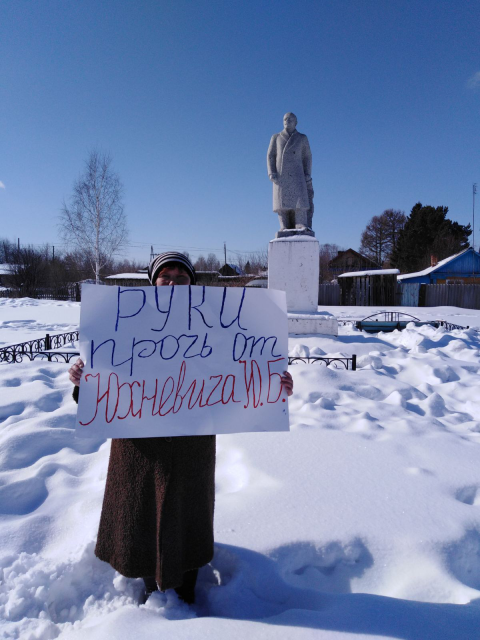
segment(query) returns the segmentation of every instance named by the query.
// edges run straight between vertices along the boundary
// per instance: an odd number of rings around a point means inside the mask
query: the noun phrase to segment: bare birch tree
[[[99,284],[101,270],[126,244],[128,234],[123,203],[123,187],[118,175],[111,168],[112,160],[108,154],[93,150],[85,163],[85,171],[74,184],[73,193],[68,203],[64,201],[60,217],[61,233],[65,241],[84,253],[88,259],[95,277],[96,283]]]
[[[360,253],[375,261],[378,265],[382,266],[389,261],[391,255],[396,249],[400,232],[406,224],[406,217],[403,211],[391,209],[387,209],[379,216],[373,216],[362,233],[361,238]]]

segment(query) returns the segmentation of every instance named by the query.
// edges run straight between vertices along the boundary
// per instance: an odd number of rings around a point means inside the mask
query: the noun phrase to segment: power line
[[[225,248],[213,247],[198,247],[187,245],[170,244],[151,242],[133,241],[125,244],[125,249],[141,250],[144,246],[149,248],[152,244],[156,247],[168,249],[181,249],[197,253],[213,252],[224,253]],[[227,248],[227,252],[236,256],[247,255],[254,255],[265,251],[265,249],[250,250],[234,249]],[[37,243],[21,242],[24,246],[28,245],[33,247],[42,248],[48,245],[52,246],[52,242]],[[56,249],[64,249],[73,248],[70,244],[66,243],[55,242]]]

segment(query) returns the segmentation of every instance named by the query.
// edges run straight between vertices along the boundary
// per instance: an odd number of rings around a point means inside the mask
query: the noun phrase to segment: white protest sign
[[[284,431],[289,429],[287,396],[280,384],[280,376],[288,365],[287,346],[288,335],[285,292],[272,290],[190,286],[147,287],[142,288],[84,285],[82,289],[80,332],[80,354],[86,365],[80,387],[76,435],[82,437],[102,436],[108,438],[154,437],[264,431]]]

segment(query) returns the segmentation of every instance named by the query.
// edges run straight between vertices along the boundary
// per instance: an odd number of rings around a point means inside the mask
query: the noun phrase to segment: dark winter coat
[[[150,438],[112,439],[109,465],[95,554],[126,577],[154,576],[161,590],[181,586],[183,579],[183,573],[207,564],[213,556],[214,473],[215,469],[215,436],[183,436]],[[78,387],[74,387],[74,399],[78,401]]]

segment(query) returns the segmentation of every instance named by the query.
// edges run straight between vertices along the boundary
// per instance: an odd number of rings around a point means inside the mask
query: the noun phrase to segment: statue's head
[[[297,123],[297,118],[295,114],[291,112],[289,112],[284,115],[283,119],[284,127],[289,133],[291,133],[295,130]]]

